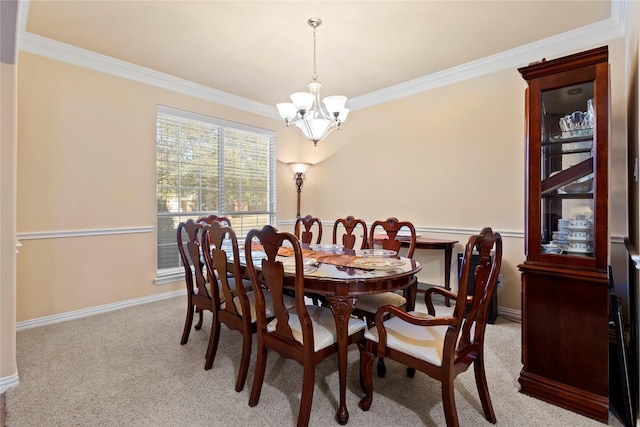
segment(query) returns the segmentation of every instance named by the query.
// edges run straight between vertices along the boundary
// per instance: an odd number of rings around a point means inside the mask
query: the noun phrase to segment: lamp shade
[[[290,120],[294,118],[296,115],[297,111],[295,107],[292,103],[278,103],[277,106],[279,113],[282,118],[286,120]]]
[[[304,173],[308,171],[311,166],[311,164],[309,163],[297,162],[295,163],[288,163],[289,166],[294,173]]]
[[[342,96],[336,95],[338,96],[329,96],[323,99],[323,101],[328,112],[334,117],[344,109],[347,100],[347,96]]]
[[[296,110],[301,111],[306,111],[310,110],[313,104],[315,98],[314,98],[313,94],[306,92],[296,92],[290,96],[292,102],[295,106]]]

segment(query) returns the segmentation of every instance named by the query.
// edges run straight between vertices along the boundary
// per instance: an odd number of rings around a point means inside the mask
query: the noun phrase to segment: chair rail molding
[[[19,241],[30,240],[36,240],[56,238],[86,237],[91,236],[99,236],[125,234],[150,233],[155,231],[155,226],[142,226],[140,227],[106,228],[98,229],[68,230],[38,231],[40,232],[19,232],[16,237]]]

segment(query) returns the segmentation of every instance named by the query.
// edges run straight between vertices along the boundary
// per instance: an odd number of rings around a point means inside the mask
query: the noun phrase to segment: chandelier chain
[[[312,80],[315,82],[317,80],[316,63],[316,26],[314,26],[313,29],[313,69]]]

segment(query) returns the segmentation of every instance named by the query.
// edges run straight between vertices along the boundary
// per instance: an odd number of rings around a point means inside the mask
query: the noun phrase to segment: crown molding
[[[543,56],[554,57],[597,46],[616,38],[624,37],[627,18],[627,1],[611,1],[611,18],[567,32],[435,73],[349,99],[347,105],[352,111],[391,101],[507,69],[519,67],[541,59]],[[275,107],[173,76],[142,67],[123,61],[26,32],[26,23],[30,1],[19,1],[19,11],[18,46],[19,50],[128,79],[263,116],[279,120],[279,116]]]
[[[609,19],[541,40],[461,65],[350,99],[348,107],[355,110],[391,101],[460,82],[507,69],[517,68],[546,57],[560,56],[590,47],[594,47],[613,39],[625,36],[622,28],[615,19]]]

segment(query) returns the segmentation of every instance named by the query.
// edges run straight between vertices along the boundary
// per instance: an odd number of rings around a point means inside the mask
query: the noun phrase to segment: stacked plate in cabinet
[[[584,255],[593,253],[593,223],[591,219],[577,218],[569,219],[558,219],[558,231],[554,233],[554,241],[557,245],[562,247],[564,252],[571,255]],[[558,238],[556,241],[556,235]]]

